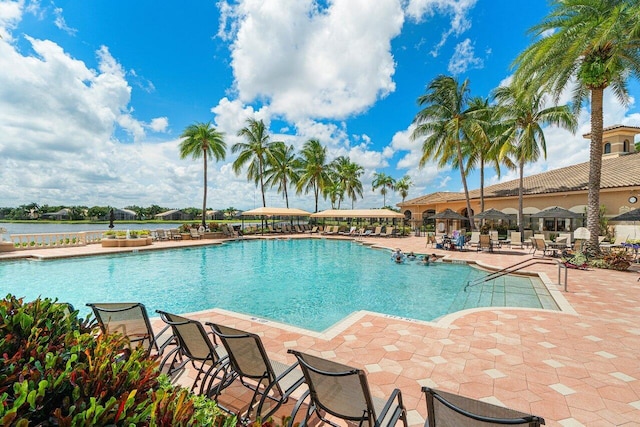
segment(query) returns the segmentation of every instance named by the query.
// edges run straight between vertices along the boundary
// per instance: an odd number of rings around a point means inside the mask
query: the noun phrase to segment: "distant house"
[[[223,220],[224,218],[224,212],[219,210],[208,210],[206,213],[206,220]]]
[[[43,219],[58,220],[69,220],[71,217],[71,213],[70,209],[66,208],[64,208],[56,212],[45,213],[41,215],[42,220]]]
[[[114,209],[114,219],[117,220],[135,220],[137,217],[137,213],[131,210],[125,209]]]
[[[170,210],[165,212],[155,215],[155,218],[159,220],[172,221],[178,221],[191,220],[192,216],[179,210]]]

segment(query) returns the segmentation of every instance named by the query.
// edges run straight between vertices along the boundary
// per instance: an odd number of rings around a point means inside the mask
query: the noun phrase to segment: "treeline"
[[[64,209],[68,209],[68,220],[91,220],[95,221],[108,220],[110,210],[116,207],[108,206],[94,206],[90,207],[86,206],[52,205],[32,203],[31,204],[21,205],[17,207],[0,207],[0,219],[9,220],[37,220],[42,218],[44,214],[59,212]],[[122,208],[135,212],[137,220],[145,220],[154,219],[155,215],[173,209],[156,205],[152,205],[148,207],[144,207],[133,205]],[[189,207],[180,209],[180,210],[194,218],[202,215],[202,210],[198,208]],[[220,211],[225,217],[234,215],[238,212],[235,208],[231,207]]]

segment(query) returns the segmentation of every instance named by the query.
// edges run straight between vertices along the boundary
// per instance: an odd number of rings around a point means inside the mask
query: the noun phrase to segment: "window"
[[[623,145],[623,152],[629,152],[629,142],[628,140],[624,140]]]
[[[604,154],[608,154],[611,153],[611,145],[608,141],[604,146]]]

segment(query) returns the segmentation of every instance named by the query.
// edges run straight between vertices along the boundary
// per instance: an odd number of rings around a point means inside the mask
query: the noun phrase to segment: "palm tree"
[[[207,123],[197,123],[190,125],[185,129],[180,137],[185,139],[179,144],[179,154],[181,159],[191,156],[195,160],[203,157],[204,183],[204,189],[202,211],[202,226],[206,226],[207,177],[208,172],[207,165],[207,160],[215,156],[216,161],[224,160],[226,155],[226,144],[224,140],[224,133],[220,132],[209,122]]]
[[[287,145],[281,141],[277,141],[272,143],[270,151],[270,156],[267,160],[264,171],[264,175],[266,179],[265,184],[271,187],[278,186],[278,192],[282,192],[286,202],[286,207],[289,208],[288,195],[288,188],[289,184],[296,184],[299,178],[298,171],[299,167],[293,145]]]
[[[237,135],[245,137],[246,143],[240,142],[233,145],[232,150],[233,153],[239,152],[238,158],[233,162],[232,167],[237,176],[244,166],[249,163],[247,170],[247,180],[253,180],[256,185],[260,184],[263,206],[266,207],[265,191],[264,186],[264,169],[267,158],[271,156],[270,151],[272,146],[269,142],[269,136],[262,120],[258,121],[252,118],[246,120],[247,126],[238,131]]]
[[[529,30],[538,38],[516,58],[516,79],[523,81],[535,80],[536,85],[552,92],[557,100],[566,87],[571,85],[573,95],[572,106],[577,113],[585,101],[591,104],[591,126],[590,163],[587,210],[587,227],[590,232],[589,248],[596,254],[599,250],[597,239],[599,228],[599,198],[602,160],[603,108],[603,90],[611,86],[621,103],[627,103],[629,99],[626,83],[629,78],[640,74],[640,27],[638,18],[640,14],[637,2],[626,0],[553,0],[551,11],[542,22]]]
[[[298,195],[299,193],[313,191],[315,199],[315,212],[318,212],[318,201],[320,193],[324,194],[324,190],[331,181],[329,171],[329,167],[326,162],[327,150],[317,139],[309,139],[303,146],[301,152],[301,157],[299,160],[299,179],[296,186]]]
[[[374,192],[379,188],[381,193],[383,196],[383,207],[387,206],[386,205],[386,195],[388,191],[393,189],[395,184],[395,179],[388,175],[383,172],[377,173],[374,173],[374,178],[372,182],[372,188]]]
[[[341,184],[338,179],[332,179],[331,182],[326,185],[324,189],[324,196],[329,198],[331,205],[331,209],[340,209],[340,203],[344,196],[344,190]],[[337,178],[335,175],[331,178]]]
[[[519,86],[513,83],[509,86],[503,86],[496,89],[494,93],[496,99],[499,103],[504,129],[502,133],[502,146],[500,152],[500,158],[511,156],[519,171],[519,184],[518,219],[521,236],[524,230],[523,213],[523,189],[524,167],[526,163],[537,161],[542,153],[546,159],[546,142],[542,126],[554,124],[575,131],[577,124],[577,120],[568,106],[553,106],[545,108],[545,95],[540,91],[531,91],[529,86]]]
[[[425,107],[414,117],[415,128],[411,135],[412,139],[424,138],[422,150],[423,154],[419,163],[420,167],[424,166],[430,158],[437,159],[439,167],[443,167],[454,161],[460,171],[466,201],[468,218],[471,226],[475,228],[466,178],[466,171],[463,146],[478,137],[484,132],[476,110],[468,105],[469,91],[469,83],[468,79],[460,84],[454,77],[439,75],[427,86],[427,93],[418,98],[418,104]]]
[[[352,209],[358,196],[363,197],[363,187],[360,178],[364,172],[364,168],[356,163],[352,162],[348,157],[340,156],[331,163],[331,167],[335,177],[342,190],[342,198],[345,194],[352,200]],[[341,198],[338,207],[339,209]]]
[[[403,204],[408,194],[409,187],[413,185],[413,183],[410,176],[409,175],[405,175],[400,179],[396,182],[395,186],[396,192],[397,190],[400,194],[402,198],[402,202]]]

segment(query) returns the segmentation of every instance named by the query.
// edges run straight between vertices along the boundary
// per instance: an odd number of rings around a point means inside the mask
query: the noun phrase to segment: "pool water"
[[[437,263],[425,266],[418,262],[393,263],[388,251],[376,250],[351,242],[317,239],[242,240],[224,245],[45,261],[16,261],[0,262],[0,287],[5,296],[8,292],[31,301],[39,296],[54,298],[71,303],[84,314],[90,312],[84,304],[92,302],[138,301],[145,304],[152,317],[157,309],[178,313],[185,313],[214,308],[220,308],[289,324],[321,332],[355,311],[366,310],[418,320],[432,320],[449,313],[468,308],[488,306],[509,306],[558,309],[540,280],[524,277],[507,276],[464,290],[466,283],[487,273],[463,264]]]

